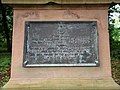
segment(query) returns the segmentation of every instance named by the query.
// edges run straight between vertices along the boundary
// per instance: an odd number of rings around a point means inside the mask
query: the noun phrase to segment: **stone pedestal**
[[[78,78],[45,78],[47,79],[40,78],[42,79],[38,78],[34,78],[28,79],[30,78],[20,79],[21,78],[12,79],[5,85],[3,90],[5,89],[6,90],[6,89],[9,90],[120,90],[120,87],[115,83],[111,77],[106,77],[108,78],[103,78],[97,79],[99,78],[94,79]]]
[[[120,87],[113,80],[111,74],[110,53],[109,44],[108,23],[108,5],[106,4],[100,4],[102,5],[97,4],[91,5],[92,4],[86,5],[83,4],[79,5],[20,5],[14,6],[14,14],[13,21],[14,19],[13,26],[13,40],[12,57],[11,74],[11,78],[7,84],[3,87],[3,89],[20,90],[18,89],[31,90],[60,90],[110,90],[120,90]],[[99,51],[99,56],[100,66],[96,67],[42,67],[28,68],[24,68],[22,65],[23,61],[24,39],[25,33],[24,35],[25,29],[25,22],[27,21],[95,21],[97,22],[99,38],[99,43],[98,47]]]

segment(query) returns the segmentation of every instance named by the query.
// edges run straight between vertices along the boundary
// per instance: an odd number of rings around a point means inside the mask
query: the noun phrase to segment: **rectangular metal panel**
[[[45,66],[97,66],[99,65],[98,54],[98,41],[97,22],[95,21],[47,21],[38,22],[36,21],[29,21],[25,23],[26,28],[25,29],[25,36],[24,51],[24,55],[23,66],[26,67]]]

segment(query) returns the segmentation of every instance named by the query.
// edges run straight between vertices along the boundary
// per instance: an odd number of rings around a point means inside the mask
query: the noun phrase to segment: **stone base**
[[[120,86],[116,84],[112,78],[96,79],[88,79],[72,78],[56,78],[52,79],[54,78],[43,79],[39,78],[40,79],[36,78],[28,79],[14,78],[16,79],[10,79],[10,80],[3,88],[3,90],[120,90]]]

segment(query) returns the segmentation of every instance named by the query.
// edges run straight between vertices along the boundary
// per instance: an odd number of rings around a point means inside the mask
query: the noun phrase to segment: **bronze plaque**
[[[95,21],[40,21],[29,21],[25,23],[25,36],[24,51],[23,66],[26,67],[49,66],[99,66],[98,53],[98,39],[97,22]]]

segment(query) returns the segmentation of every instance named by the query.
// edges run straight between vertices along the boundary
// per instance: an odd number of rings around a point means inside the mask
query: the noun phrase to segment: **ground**
[[[10,68],[11,54],[9,53],[0,53],[0,87],[1,87],[6,84],[6,81],[7,83],[10,77]],[[113,59],[111,60],[112,66],[112,74],[115,81],[117,83],[120,85],[120,60]]]
[[[113,59],[111,60],[112,66],[112,76],[114,79],[114,81],[120,85],[120,60]]]
[[[0,53],[0,87],[2,87],[5,83],[6,85],[6,81],[7,83],[10,77],[10,68],[11,54],[9,53]]]

